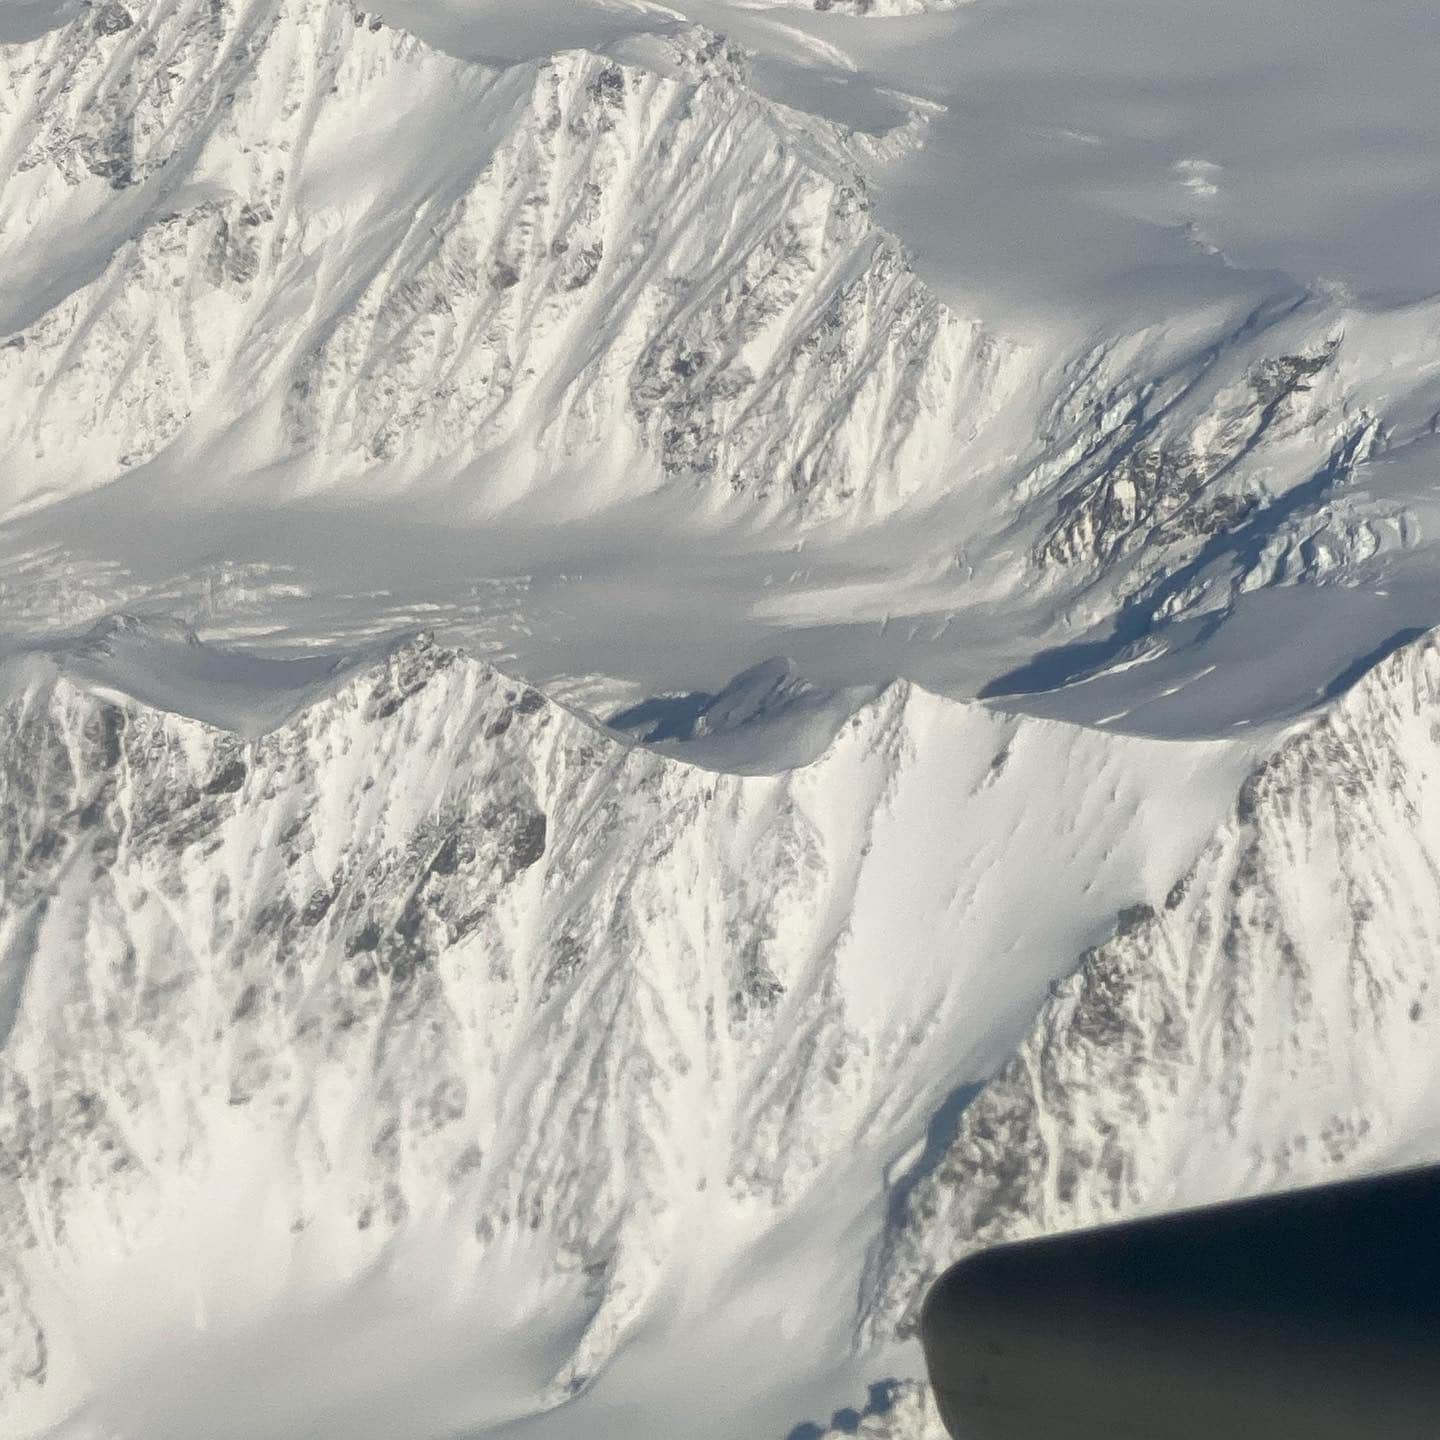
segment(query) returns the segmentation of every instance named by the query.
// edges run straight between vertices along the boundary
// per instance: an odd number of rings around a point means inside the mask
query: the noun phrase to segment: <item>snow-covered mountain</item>
[[[299,486],[412,483],[465,474],[467,498],[492,508],[543,483],[561,489],[555,504],[585,512],[681,476],[713,504],[732,495],[826,510],[856,498],[868,509],[890,510],[939,466],[946,448],[1004,398],[1007,349],[927,296],[896,242],[872,224],[862,175],[826,130],[794,124],[744,87],[744,53],[696,26],[656,39],[651,69],[573,51],[512,68],[456,60],[337,0],[244,0],[232,8],[192,0],[132,15],[120,5],[83,13],[8,56],[3,232],[16,291],[4,327],[5,444],[24,461],[10,508],[89,486],[165,454],[242,453],[246,469],[291,463]],[[368,186],[350,184],[356,146],[364,148]]]
[[[527,1266],[513,1323],[547,1330],[545,1385],[475,1420],[545,1409],[586,1386],[664,1314],[667,1346],[722,1323],[773,1266],[811,1298],[803,1310],[842,1334],[852,1321],[865,1235],[886,1203],[886,1169],[951,1091],[984,1075],[1022,1032],[1047,983],[1124,907],[1152,900],[1191,859],[1238,777],[1231,747],[1128,739],[951,704],[900,684],[835,721],[834,739],[810,766],[749,778],[701,769],[629,744],[476,662],[424,639],[322,676],[266,674],[267,704],[295,713],[254,740],[123,697],[127,674],[177,675],[220,659],[187,638],[124,623],[70,650],[13,661],[5,723],[7,1034],[4,1053],[7,1247],[12,1258],[9,1404],[31,1425],[87,1394],[97,1345],[117,1347],[86,1420],[163,1436],[185,1428],[153,1395],[127,1393],[119,1374],[154,1362],[77,1288],[229,1190],[200,1246],[234,1245],[233,1224],[275,1265],[243,1280],[279,1293],[232,1295],[239,1278],[200,1266],[193,1303],[222,1334],[263,1301],[284,1303],[293,1267],[356,1284],[424,1238],[467,1272],[475,1303],[495,1304],[513,1265]],[[801,1337],[761,1414],[838,1354]],[[199,1327],[188,1293],[154,1327]],[[108,1304],[144,1310],[123,1272]]]
[[[1264,744],[1140,740],[948,702],[901,684],[831,720],[834,735],[814,762],[771,775],[716,772],[636,746],[425,637],[376,657],[246,668],[183,632],[131,620],[10,662],[5,710],[5,1043],[6,1405],[25,1433],[68,1417],[70,1434],[180,1435],[199,1422],[239,1437],[363,1423],[329,1372],[256,1419],[260,1328],[326,1309],[362,1334],[384,1323],[396,1275],[447,1274],[437,1328],[504,1305],[467,1352],[476,1362],[521,1341],[535,1364],[497,1389],[422,1366],[387,1376],[402,1409],[433,1384],[421,1429],[550,1415],[557,1434],[605,1432],[625,1364],[678,1365],[684,1388],[624,1397],[652,1423],[706,1400],[689,1433],[730,1433],[717,1395],[741,1376],[721,1362],[692,1377],[679,1358],[723,1335],[746,1375],[766,1374],[755,1423],[778,1428],[828,1372],[841,1397],[887,1381],[925,1280],[969,1244],[1429,1153],[1431,944],[1440,916],[1431,843],[1440,652],[1428,637],[1395,654],[1320,717]],[[137,1390],[179,1332],[198,1372],[236,1389],[237,1417],[217,1420],[185,1372]],[[764,1362],[743,1340],[773,1303],[813,1328]],[[166,710],[140,700],[158,678],[171,686]],[[230,729],[180,714],[205,706]]]
[[[7,453],[5,582],[59,542],[81,592],[45,619],[80,626],[122,603],[180,610],[211,631],[313,644],[401,627],[412,617],[354,595],[376,541],[423,523],[470,539],[439,568],[422,534],[424,623],[460,626],[470,644],[500,616],[474,596],[474,546],[534,587],[516,660],[541,679],[571,676],[605,644],[549,608],[599,615],[602,633],[640,604],[649,631],[695,586],[698,552],[732,616],[696,669],[624,652],[591,663],[642,686],[681,688],[795,646],[776,635],[911,616],[907,629],[827,648],[826,663],[869,683],[902,671],[943,692],[971,696],[1051,647],[1113,632],[1119,645],[1230,607],[1241,594],[1313,581],[1383,584],[1427,534],[1428,498],[1364,465],[1428,439],[1440,406],[1440,310],[1427,301],[1379,310],[1218,263],[1188,241],[1185,263],[1223,293],[1151,314],[1046,325],[951,283],[887,222],[897,184],[944,139],[936,101],[866,77],[855,35],[912,34],[912,21],[828,17],[831,41],[760,12],[696,5],[696,16],[536,6],[528,26],[481,8],[468,29],[396,0],[400,24],[326,0],[89,7],[47,1],[0,51],[0,265],[0,417]],[[1353,656],[1323,653],[1314,672],[1276,706],[1290,711]],[[334,584],[326,565],[344,570],[346,601],[317,614],[290,601]],[[584,568],[606,577],[582,596],[554,593]],[[574,526],[560,579],[553,535],[559,519]],[[1429,594],[1388,607],[1426,624]],[[238,595],[216,559],[249,561]],[[1366,616],[1372,646],[1402,625]],[[324,544],[294,542],[300,524],[324,528]],[[810,94],[828,76],[844,104]]]
[[[1154,26],[1137,0],[1088,7],[923,0],[391,0],[374,12],[323,0],[0,0],[0,1432],[47,1440],[680,1436],[937,1438],[911,1332],[925,1282],[975,1244],[1436,1153],[1430,1117],[1440,608],[1440,286],[1425,228],[1437,118],[1404,94],[1435,48],[1406,0],[1369,25],[1321,0],[1314,34],[1348,38],[1342,77],[1279,5],[1234,0]],[[1286,64],[1253,89],[1255,47],[1284,41]]]

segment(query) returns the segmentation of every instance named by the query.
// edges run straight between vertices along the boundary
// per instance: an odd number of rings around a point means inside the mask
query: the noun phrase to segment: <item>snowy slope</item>
[[[1074,975],[1055,987],[1028,1039],[964,1115],[930,1176],[908,1196],[905,1217],[877,1253],[866,1286],[871,1323],[912,1325],[922,1285],[962,1249],[982,1243],[1433,1158],[1440,1150],[1436,1127],[1435,956],[1440,924],[1440,645],[1429,635],[1382,662],[1337,705],[1276,748],[1245,780],[1229,816],[1160,905],[1129,911],[1112,939],[1084,953]]]
[[[815,1375],[843,1367],[865,1241],[885,1203],[886,1175],[949,1092],[986,1074],[1023,1030],[1048,981],[1126,905],[1158,901],[1221,812],[1240,771],[1233,748],[1129,740],[947,704],[901,684],[861,707],[812,766],[773,776],[720,775],[632,747],[462,655],[423,641],[292,692],[296,717],[252,741],[124,697],[125,647],[194,646],[134,628],[106,639],[108,683],[83,685],[54,651],[11,662],[4,751],[6,1032],[7,1428],[44,1426],[77,1400],[94,1427],[178,1437],[196,1395],[138,1392],[122,1378],[174,1327],[219,1355],[251,1316],[311,1303],[304,1276],[365,1311],[364,1276],[402,1261],[455,1273],[475,1305],[519,1265],[518,1313],[473,1335],[477,1350],[539,1325],[545,1362],[516,1398],[450,1397],[468,1422],[546,1409],[593,1380],[637,1334],[672,1361],[707,1328],[723,1331],[768,1273],[787,1275],[817,1334],[794,1334],[754,1412],[779,1424]],[[194,1293],[169,1294],[142,1258],[178,1224],[197,1227]],[[331,1396],[296,1396],[325,1425]],[[142,1316],[141,1334],[114,1330],[117,1313]]]
[[[244,472],[288,461],[294,486],[433,484],[471,468],[465,498],[492,508],[541,484],[560,489],[555,505],[584,512],[682,475],[719,500],[734,491],[834,506],[864,486],[870,507],[891,508],[932,469],[963,423],[973,426],[1002,386],[1003,351],[925,296],[895,243],[869,223],[863,181],[844,157],[789,131],[737,81],[744,56],[702,32],[683,31],[659,54],[681,77],[673,80],[575,51],[504,70],[454,60],[344,5],[251,0],[232,11],[191,1],[150,11],[88,12],[9,56],[4,233],[14,287],[2,328],[8,447],[25,458],[10,504],[32,504],[166,455],[224,452],[219,478],[243,488]],[[365,181],[355,185],[356,146],[365,149]]]
[[[250,738],[183,716],[185,677],[217,717],[226,656],[172,630],[131,622],[11,660],[5,673],[4,1040],[5,1414],[21,1433],[122,1436],[372,1434],[478,1432],[532,1414],[561,1436],[639,1422],[699,1436],[732,1433],[723,1395],[745,1383],[755,1432],[779,1434],[851,1407],[875,1433],[919,1437],[932,1425],[904,1341],[925,1281],[967,1245],[1432,1154],[1431,968],[1440,904],[1433,850],[1440,648],[1427,637],[1383,662],[1316,721],[1252,744],[1148,741],[956,705],[900,684],[859,707],[813,764],[771,775],[729,775],[637,747],[429,639],[296,672],[235,670],[227,720],[264,730]],[[256,1412],[280,1348],[302,1377]],[[771,1305],[784,1342],[750,1346]],[[167,711],[132,697],[171,676]],[[216,1418],[210,1387],[234,1390],[235,1418]],[[437,1305],[417,1337],[398,1318]],[[327,1361],[316,1334],[343,1336]]]

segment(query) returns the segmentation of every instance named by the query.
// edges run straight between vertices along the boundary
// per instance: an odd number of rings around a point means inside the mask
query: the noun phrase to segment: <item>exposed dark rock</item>
[[[1333,340],[1317,353],[1306,355],[1290,355],[1266,359],[1258,364],[1251,373],[1251,383],[1260,402],[1268,406],[1287,396],[1310,388],[1306,382],[1325,369],[1330,363],[1339,349],[1339,340]]]
[[[542,984],[542,999],[547,1000],[558,990],[568,986],[582,968],[586,956],[583,947],[574,936],[567,932],[560,935],[555,944],[551,961]]]
[[[459,867],[460,859],[460,842],[458,834],[452,833],[443,842],[430,863],[430,873],[442,876],[453,875]]]
[[[565,269],[560,287],[567,291],[575,291],[588,285],[598,273],[604,257],[604,246],[602,241],[597,241],[575,252]]]
[[[134,22],[132,17],[123,5],[113,0],[96,11],[93,24],[96,33],[105,36],[117,34],[132,27]]]
[[[312,927],[320,923],[328,913],[334,902],[334,892],[318,888],[308,899],[299,916],[301,923]]]
[[[762,943],[757,938],[748,944],[743,956],[739,981],[729,996],[729,1010],[733,1021],[742,1021],[756,1011],[771,1009],[785,993],[785,988],[775,975],[764,957]]]
[[[433,676],[446,668],[453,661],[454,653],[437,647],[428,635],[421,635],[391,656],[386,672],[378,679],[365,708],[366,718],[373,721],[386,719],[396,714],[404,703],[425,688]]]
[[[1116,933],[1117,937],[1122,938],[1135,934],[1155,919],[1156,912],[1152,906],[1146,903],[1138,903],[1122,910],[1117,916]]]
[[[625,95],[625,77],[623,72],[618,66],[608,65],[593,79],[589,87],[589,92],[597,102],[604,106],[617,109],[623,107]]]
[[[238,1022],[250,1016],[258,1008],[260,993],[257,986],[252,983],[246,985],[237,1000],[232,1010],[231,1017],[232,1022]]]
[[[121,758],[123,737],[126,725],[125,712],[113,705],[100,703],[85,727],[85,737],[99,749],[101,763],[108,769],[116,768]]]
[[[221,768],[204,786],[204,793],[211,796],[236,793],[242,789],[248,772],[245,763],[239,757],[232,757],[223,764]]]
[[[537,863],[543,856],[547,847],[548,823],[545,814],[537,812],[521,818],[513,833],[509,855],[511,875],[522,872]]]
[[[370,921],[356,934],[347,943],[347,953],[352,956],[363,953],[372,953],[378,950],[381,942],[381,930],[377,923]]]

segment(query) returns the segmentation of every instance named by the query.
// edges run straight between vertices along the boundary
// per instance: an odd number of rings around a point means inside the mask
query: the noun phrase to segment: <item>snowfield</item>
[[[927,1281],[976,1244],[1440,1154],[1434,1120],[1440,884],[1440,254],[1440,110],[1429,102],[1440,27],[1421,3],[1061,0],[383,0],[0,0],[0,1432],[30,1440],[411,1440],[488,1436],[938,1440],[912,1326]]]

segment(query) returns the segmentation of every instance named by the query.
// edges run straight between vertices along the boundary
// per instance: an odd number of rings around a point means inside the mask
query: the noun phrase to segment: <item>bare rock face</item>
[[[1243,591],[1278,580],[1275,559],[1287,553],[1289,581],[1324,578],[1328,569],[1312,545],[1296,565],[1304,529],[1325,524],[1324,512],[1362,464],[1381,452],[1383,425],[1373,410],[1351,406],[1337,377],[1343,342],[1311,336],[1299,354],[1253,356],[1248,347],[1208,357],[1178,388],[1153,394],[1127,387],[1080,399],[1091,386],[1085,381],[1066,405],[1068,423],[1083,415],[1078,438],[1064,453],[1059,503],[1034,552],[1041,570],[1076,574],[1108,572],[1133,604],[1153,603],[1156,621],[1197,609],[1218,609]],[[1376,515],[1369,546],[1353,532],[1337,538],[1337,548],[1353,561],[1376,553],[1381,526],[1394,517]],[[1257,562],[1250,553],[1264,548],[1267,559]],[[1287,327],[1263,341],[1277,344]],[[1054,473],[1048,461],[1038,473]]]

